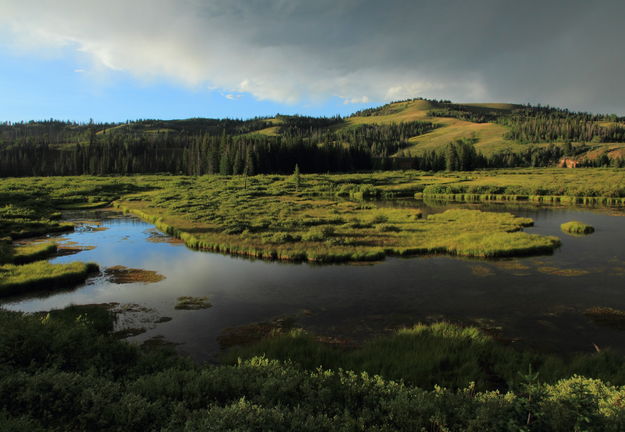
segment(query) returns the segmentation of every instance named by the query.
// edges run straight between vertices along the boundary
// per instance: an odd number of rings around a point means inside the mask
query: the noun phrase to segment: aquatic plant
[[[625,311],[620,310],[609,307],[594,306],[583,311],[584,315],[593,321],[596,325],[619,329],[625,329]]]

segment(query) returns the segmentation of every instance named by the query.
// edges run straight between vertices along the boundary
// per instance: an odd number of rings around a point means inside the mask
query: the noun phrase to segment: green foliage
[[[233,430],[322,431],[346,430],[407,431],[421,430],[484,431],[513,430],[567,432],[572,430],[617,431],[625,428],[625,410],[620,402],[625,396],[625,390],[596,379],[575,376],[547,384],[534,374],[524,374],[510,391],[480,391],[471,384],[456,390],[437,387],[426,389],[390,380],[370,373],[316,368],[307,370],[291,362],[284,363],[257,357],[231,365],[197,365],[161,349],[142,349],[114,338],[103,327],[95,328],[92,320],[82,318],[88,311],[55,311],[44,318],[0,310],[0,429],[14,431],[106,430],[125,431]],[[407,352],[403,344],[418,338],[428,342],[434,353],[422,352],[424,360],[417,355],[401,357],[401,362],[413,362],[417,369],[438,355],[440,343],[451,352],[451,362],[431,371],[438,376],[444,370],[451,372],[455,361],[478,363],[473,356],[498,362],[488,357],[491,341],[477,331],[441,325],[411,329],[396,336],[392,342],[374,341],[369,348],[372,361],[368,369],[385,362],[373,350],[383,349],[389,366],[400,363],[392,354]],[[472,369],[461,369],[457,373],[464,373]]]

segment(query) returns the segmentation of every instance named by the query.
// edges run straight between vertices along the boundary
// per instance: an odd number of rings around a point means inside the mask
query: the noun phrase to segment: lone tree
[[[299,189],[301,182],[300,172],[298,164],[296,164],[294,170],[293,174],[293,178],[296,190],[297,191],[299,191]]]

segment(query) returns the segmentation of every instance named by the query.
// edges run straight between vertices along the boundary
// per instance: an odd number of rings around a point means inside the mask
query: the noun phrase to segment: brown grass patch
[[[104,274],[108,276],[110,281],[117,284],[138,283],[153,283],[160,282],[166,278],[158,272],[149,270],[128,268],[124,266],[119,265],[117,266],[110,267],[104,270]]]

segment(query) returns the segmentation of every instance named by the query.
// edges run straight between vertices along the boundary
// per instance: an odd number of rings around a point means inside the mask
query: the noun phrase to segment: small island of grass
[[[579,221],[570,221],[565,223],[561,224],[561,230],[566,233],[578,235],[592,234],[595,230],[592,226]]]
[[[98,265],[94,263],[75,262],[66,264],[53,264],[43,261],[21,265],[7,264],[0,267],[0,296],[8,296],[39,289],[48,289],[80,283],[85,281],[90,274],[100,271]]]

